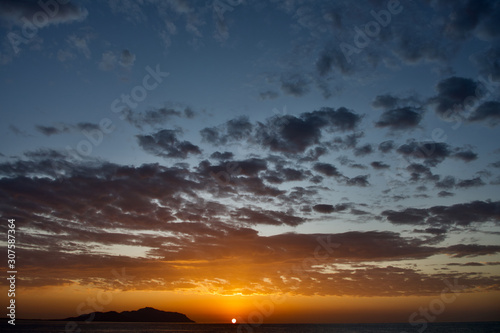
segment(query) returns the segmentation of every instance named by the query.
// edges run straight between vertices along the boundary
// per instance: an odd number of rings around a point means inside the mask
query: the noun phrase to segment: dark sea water
[[[150,323],[110,323],[102,322],[80,323],[74,325],[64,322],[42,321],[17,321],[15,326],[2,322],[0,328],[0,332],[15,332],[19,333],[40,332],[75,333],[83,332],[110,333],[158,333],[162,332],[177,333],[195,332],[214,333],[318,333],[326,332],[351,333],[371,332],[382,333],[411,333],[415,332],[422,333],[451,332],[456,333],[474,333],[479,332],[500,333],[500,322],[468,323],[429,323],[427,327],[419,326],[412,326],[408,324],[264,324],[260,325],[216,324],[186,324]]]

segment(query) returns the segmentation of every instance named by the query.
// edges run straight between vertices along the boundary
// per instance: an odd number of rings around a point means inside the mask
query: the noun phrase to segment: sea
[[[364,332],[371,333],[435,333],[439,332],[464,333],[477,333],[481,332],[500,333],[500,322],[451,323],[430,323],[426,325],[412,326],[408,323],[372,324],[256,324],[202,324],[184,323],[180,324],[162,323],[119,323],[99,322],[81,323],[54,321],[41,321],[17,320],[15,326],[2,322],[0,326],[2,332],[26,333],[30,332],[73,333],[83,333],[88,332],[101,333],[158,333],[162,332],[177,333],[195,332],[212,333],[321,333],[325,332],[340,333],[360,333]]]

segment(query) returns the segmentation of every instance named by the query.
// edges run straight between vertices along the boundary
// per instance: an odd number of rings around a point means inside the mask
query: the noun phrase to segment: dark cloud
[[[321,137],[321,125],[311,122],[306,119],[297,118],[293,116],[287,116],[283,117],[277,117],[267,122],[267,126],[260,126],[258,133],[262,145],[267,146],[273,151],[279,151],[289,153],[295,153],[302,152],[311,145],[318,144]]]
[[[284,195],[279,198],[286,202],[295,205],[304,205],[300,210],[310,212],[311,210],[310,205],[315,201],[314,198],[318,193],[317,189],[310,187],[306,188],[299,186],[294,186],[290,192]]]
[[[217,127],[205,128],[200,131],[203,140],[214,145],[224,145],[228,143],[228,142],[241,140],[249,138],[253,130],[253,125],[249,120],[247,116],[240,116],[240,117],[232,119],[221,125]]]
[[[456,185],[457,188],[463,188],[478,187],[486,185],[479,176],[475,178],[469,179],[459,181]]]
[[[99,130],[100,128],[98,124],[85,122],[81,122],[76,125],[76,128],[80,131],[90,131]]]
[[[62,179],[27,177],[25,171],[30,168],[42,174],[48,167],[41,162],[49,157],[60,159],[64,154],[46,150],[26,154],[34,160],[21,162],[25,167],[17,167],[15,174],[0,179],[0,208],[5,215],[16,216],[16,223],[25,230],[19,249],[25,265],[38,273],[31,281],[33,286],[55,285],[76,281],[83,286],[94,284],[105,286],[107,277],[95,272],[125,269],[135,282],[123,281],[122,289],[151,290],[151,284],[141,282],[160,278],[159,290],[176,290],[180,284],[184,288],[196,288],[210,280],[222,279],[232,281],[241,293],[255,292],[238,287],[256,283],[267,292],[266,285],[258,282],[265,278],[271,279],[273,289],[285,292],[296,290],[305,295],[316,294],[318,281],[328,287],[320,289],[323,295],[366,295],[366,290],[359,290],[368,278],[377,285],[368,295],[415,294],[415,290],[435,286],[445,276],[433,277],[408,269],[369,266],[366,262],[401,261],[423,259],[442,253],[458,257],[498,253],[498,246],[489,245],[436,247],[430,238],[406,237],[391,231],[356,231],[326,234],[304,234],[293,232],[264,236],[249,227],[255,225],[296,226],[309,221],[291,210],[273,210],[252,206],[234,207],[200,198],[199,193],[217,194],[218,183],[207,175],[213,166],[207,162],[194,170],[182,167],[166,167],[155,163],[136,167],[97,162],[88,165],[72,164]],[[235,195],[241,196],[247,190],[254,202],[259,200],[256,194],[263,190],[265,199],[282,195],[260,185],[255,175],[264,170],[264,162],[256,158],[233,162],[244,166],[247,171],[237,175]],[[148,250],[142,258],[136,258],[100,253],[100,248],[115,245],[141,246]],[[483,202],[461,208],[464,212],[489,220],[495,212],[494,203]],[[300,201],[312,198],[318,190],[297,187],[289,194]],[[314,210],[319,212],[348,210],[351,204],[315,205]],[[474,288],[491,285],[491,280],[472,280],[464,276],[460,282]],[[239,272],[255,264],[260,267],[243,280]],[[440,212],[438,206],[421,211],[430,211],[429,216],[445,215],[449,218],[450,212]],[[424,231],[431,235],[440,236],[446,233],[437,227],[428,227]],[[316,253],[322,259],[306,260]],[[0,173],[8,168],[6,164],[0,164]],[[216,166],[226,171],[226,163]],[[233,292],[229,284],[220,286]],[[326,272],[324,265],[333,265]],[[294,273],[294,266],[303,267]]]
[[[189,107],[185,107],[183,113],[185,118],[190,119],[194,118],[196,114],[195,111],[194,111]]]
[[[240,116],[242,117],[232,119],[226,122],[225,127],[228,137],[232,140],[241,140],[249,136],[253,129],[253,125],[249,121],[247,116]]]
[[[386,141],[385,141],[379,144],[378,149],[383,153],[387,153],[393,150],[395,147],[394,141],[390,140]]]
[[[322,53],[316,63],[316,68],[320,76],[324,76],[328,74],[331,70],[332,69],[333,59],[330,55],[325,52]]]
[[[450,15],[445,31],[450,38],[464,39],[468,38],[480,24],[485,19],[492,13],[495,1],[483,0],[470,0],[466,1],[457,1],[453,7],[453,11]]]
[[[310,172],[305,172],[307,171],[291,168],[278,168],[277,171],[278,172],[282,175],[285,181],[300,181],[305,179],[307,175],[310,175]]]
[[[373,151],[372,145],[370,144],[365,144],[365,145],[358,147],[357,146],[354,150],[354,155],[357,156],[365,156],[371,154]]]
[[[436,188],[442,189],[463,188],[477,187],[481,186],[486,185],[480,177],[476,177],[471,179],[457,180],[455,177],[451,176],[447,176],[440,180],[435,183]]]
[[[470,262],[466,263],[450,263],[446,265],[449,266],[453,266],[470,267],[478,267],[485,266],[485,264],[478,262]]]
[[[231,217],[241,222],[244,222],[251,225],[259,224],[272,225],[288,225],[295,226],[303,223],[306,219],[289,214],[283,212],[259,209],[255,208],[252,209],[248,208],[240,208],[230,213]]]
[[[459,151],[456,153],[452,155],[452,157],[463,160],[463,161],[468,162],[472,161],[477,159],[478,155],[470,150],[467,150],[463,151]]]
[[[208,160],[201,161],[196,168],[198,174],[192,175],[211,188],[210,192],[213,196],[224,198],[238,193],[243,194],[243,192],[248,193],[254,196],[274,196],[283,195],[285,191],[269,186],[264,183],[266,172],[260,175],[261,171],[267,171],[267,161],[255,158],[250,158],[252,159],[224,161],[216,165],[212,165]]]
[[[237,168],[242,170],[239,172],[243,175],[248,176],[255,176],[261,171],[263,171],[267,169],[267,163],[265,160],[256,158],[252,158],[252,159],[243,160],[239,161],[233,161],[234,164],[239,167]]]
[[[344,137],[338,137],[334,138],[333,143],[334,144],[329,144],[336,149],[353,149],[357,146],[359,139],[363,137],[364,136],[364,132],[358,132],[350,134],[349,134]]]
[[[421,225],[425,220],[428,216],[428,212],[426,210],[413,208],[407,208],[402,211],[396,211],[388,210],[382,212],[382,215],[386,217],[389,222],[396,224],[408,224]]]
[[[47,136],[55,135],[65,133],[70,133],[70,128],[66,125],[62,124],[58,126],[49,126],[37,125],[35,126],[36,130],[43,134]]]
[[[335,212],[335,208],[333,205],[327,204],[318,204],[312,207],[314,211],[321,213],[327,214]]]
[[[233,158],[234,154],[231,152],[227,152],[222,153],[218,151],[216,151],[209,156],[214,159],[225,160],[229,160]]]
[[[455,177],[451,176],[447,176],[440,180],[435,184],[437,188],[444,189],[450,189],[456,186],[456,181]]]
[[[437,181],[439,180],[439,176],[435,175],[431,172],[430,168],[424,165],[416,163],[411,163],[413,164],[408,165],[406,169],[410,172],[411,177],[410,179],[415,182],[420,181],[426,181],[428,180],[433,181]]]
[[[343,75],[350,75],[355,72],[355,68],[353,64],[349,62],[345,56],[339,48],[326,47],[321,53],[318,58],[316,62],[316,70],[320,76],[325,76],[329,74],[333,71],[338,72]]]
[[[53,160],[64,159],[68,157],[69,156],[65,153],[51,149],[43,148],[41,148],[34,151],[28,151],[24,153],[25,156],[29,158],[37,160],[44,159],[51,159]]]
[[[315,163],[313,167],[314,170],[326,176],[333,177],[338,177],[342,176],[342,175],[335,166],[332,165],[327,163]]]
[[[422,118],[421,111],[414,108],[408,107],[399,108],[386,111],[381,115],[379,121],[375,122],[376,127],[387,127],[392,130],[403,130],[412,129],[418,126]]]
[[[319,144],[322,136],[322,130],[329,131],[343,131],[352,130],[358,125],[362,117],[347,109],[342,107],[336,110],[332,108],[325,107],[317,111],[303,113],[298,117],[289,115],[281,116],[276,116],[267,120],[266,124],[260,123],[257,132],[257,139],[263,146],[275,151],[287,153],[302,153],[309,147],[315,144]]]
[[[200,148],[187,141],[179,141],[177,137],[178,132],[171,130],[161,130],[150,135],[137,135],[138,143],[146,152],[157,156],[171,158],[180,158],[184,159],[188,157],[189,154],[201,154]]]
[[[368,168],[368,167],[362,164],[354,163],[355,164],[350,164],[349,167],[352,168],[361,169],[363,170]]]
[[[325,147],[321,146],[317,146],[313,148],[311,148],[306,152],[304,157],[303,157],[298,160],[304,162],[309,161],[316,161],[322,156],[328,153],[328,149]]]
[[[354,186],[365,187],[370,186],[370,184],[368,181],[368,179],[369,175],[360,175],[355,177],[347,179],[346,181],[346,185],[350,186]]]
[[[399,98],[389,94],[384,94],[386,95],[380,95],[376,96],[376,97],[372,103],[372,106],[376,108],[382,108],[388,110],[390,110],[396,108],[399,103]]]
[[[449,226],[453,225],[464,226],[468,226],[474,223],[496,221],[500,221],[500,202],[480,201],[475,201],[468,203],[456,204],[449,206],[434,206],[427,209],[407,208],[400,211],[387,210],[381,214],[386,217],[389,222],[396,224],[429,225],[438,226]]]
[[[423,160],[425,165],[435,167],[449,157],[459,159],[468,162],[477,158],[477,154],[466,148],[454,148],[443,142],[419,142],[411,140],[406,144],[401,145],[397,150],[398,153],[406,157]]]
[[[312,177],[309,180],[310,182],[314,184],[318,184],[322,182],[324,178],[322,176],[316,175]]]
[[[417,127],[421,123],[423,111],[422,103],[416,96],[400,97],[394,96],[390,94],[377,95],[371,105],[375,108],[380,108],[384,110],[380,117],[379,121],[375,122],[375,126],[382,128],[386,127],[393,131],[412,129]]]
[[[490,255],[495,254],[500,252],[500,246],[493,245],[465,244],[459,244],[450,246],[443,250],[443,252],[457,258],[468,257],[472,257],[486,255]]]
[[[303,113],[298,116],[288,115],[277,115],[269,118],[264,122],[258,122],[255,126],[245,116],[233,119],[217,127],[209,127],[202,129],[200,133],[204,141],[216,145],[223,145],[235,141],[245,141],[251,143],[256,143],[272,151],[288,154],[302,153],[308,148],[315,145],[320,145],[323,132],[346,131],[355,129],[363,117],[343,107],[336,109],[326,107],[316,111]],[[326,147],[319,146],[312,148],[303,159],[314,160],[326,152]]]
[[[389,165],[384,163],[380,161],[373,161],[371,164],[372,167],[377,170],[387,169],[391,167]]]
[[[32,1],[5,0],[0,2],[0,18],[8,21],[20,26],[24,24],[23,18],[28,19],[31,23],[34,15],[40,12],[45,14],[45,12],[41,6],[37,2]],[[70,2],[63,4],[57,2],[57,11],[52,15],[46,15],[47,19],[47,25],[53,24],[68,23],[75,21],[83,21],[87,16],[89,12],[85,9],[77,6]]]
[[[224,144],[227,142],[222,142],[222,140],[219,135],[219,131],[217,128],[211,127],[213,128],[205,128],[200,131],[200,134],[203,140],[212,144],[217,145]]]
[[[313,122],[320,126],[319,122],[325,122],[324,126],[329,130],[336,130],[343,131],[354,130],[362,119],[362,117],[351,110],[341,107],[336,110],[332,108],[328,107],[324,107],[317,111],[310,112],[301,114],[305,120],[309,122]]]
[[[480,87],[476,81],[467,78],[457,77],[450,77],[439,82],[436,87],[438,94],[435,96],[429,99],[429,103],[435,105],[435,110],[438,115],[444,119],[450,119],[451,116],[459,115],[470,105],[471,101],[477,100],[477,98],[482,96],[482,91],[478,88]]]
[[[498,162],[491,163],[490,166],[494,167],[495,168],[500,168],[500,161],[496,161]]]
[[[456,194],[446,191],[440,191],[438,194],[439,197],[450,197],[455,195]]]
[[[447,233],[447,230],[444,228],[427,228],[423,230],[417,229],[415,229],[414,232],[425,233],[427,233],[437,235],[442,235]]]
[[[494,127],[500,124],[500,102],[494,101],[489,101],[483,103],[476,108],[472,113],[467,120],[470,122],[482,122],[486,123],[489,127]]]
[[[405,156],[414,158],[419,159],[423,159],[425,164],[431,166],[435,166],[442,162],[447,157],[451,154],[451,150],[449,146],[445,143],[439,142],[422,142],[410,141],[409,143],[402,145],[398,147],[397,152]]]
[[[56,135],[67,133],[73,133],[92,132],[97,130],[101,130],[100,124],[85,122],[80,122],[75,125],[71,124],[59,123],[54,126],[35,125],[36,130],[43,134],[47,136]]]
[[[180,117],[184,116],[183,112],[172,108],[168,108],[164,107],[166,108],[153,109],[142,112],[135,112],[129,109],[124,109],[122,112],[123,119],[139,129],[143,129],[143,126],[148,126],[155,127],[167,124],[173,117]]]
[[[346,156],[340,156],[336,159],[340,162],[341,165],[346,166],[349,168],[363,169],[363,170],[368,168],[366,165],[358,163],[355,163],[355,161],[351,159],[350,159]]]

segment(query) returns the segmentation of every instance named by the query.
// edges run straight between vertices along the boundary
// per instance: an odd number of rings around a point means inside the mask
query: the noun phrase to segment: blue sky
[[[0,121],[0,189],[2,218],[16,217],[27,238],[21,247],[27,257],[43,258],[45,253],[63,257],[76,256],[68,265],[106,255],[110,265],[118,265],[119,247],[132,259],[125,264],[136,270],[168,260],[191,261],[196,270],[203,269],[198,260],[225,261],[220,251],[234,252],[231,260],[251,259],[255,249],[244,242],[255,236],[255,247],[272,248],[279,256],[279,265],[303,258],[298,254],[309,251],[292,241],[314,235],[331,236],[349,248],[334,261],[352,270],[402,267],[424,279],[461,276],[473,290],[498,290],[500,150],[498,126],[500,122],[499,68],[500,6],[499,1],[309,1],[303,0],[233,1],[72,1],[65,5],[55,0],[39,3],[32,1],[1,1],[0,6],[0,87],[2,94]],[[83,282],[70,270],[59,276],[41,272],[44,263],[32,259],[28,264],[41,275],[29,279],[36,288],[67,283],[79,285],[101,278],[98,266],[89,265]],[[271,258],[267,267],[246,283],[271,279],[282,292],[354,296],[303,282],[298,290],[278,282]],[[165,264],[174,274],[153,288],[175,292],[177,283],[189,281],[195,289],[210,279],[197,271],[192,276],[176,266]],[[253,294],[232,280],[224,265],[209,273],[225,281],[223,293]],[[401,295],[417,294],[419,286],[398,281],[391,288]],[[241,249],[229,248],[224,239],[231,233],[244,239]],[[310,267],[319,280],[336,279],[335,274]],[[361,244],[379,244],[369,256]],[[190,240],[212,240],[198,249]]]

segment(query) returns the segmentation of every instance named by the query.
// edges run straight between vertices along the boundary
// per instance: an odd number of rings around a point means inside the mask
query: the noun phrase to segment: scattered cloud
[[[500,102],[494,101],[487,101],[478,106],[467,119],[470,122],[484,122],[491,127],[494,127],[500,124]]]
[[[64,124],[60,124],[62,125],[54,126],[49,126],[37,125],[35,126],[36,130],[45,135],[45,136],[49,136],[63,133],[67,133],[70,131],[70,127]]]
[[[189,107],[185,107],[184,110],[179,110],[175,108],[167,107],[161,108],[155,108],[140,112],[133,111],[127,108],[122,111],[122,115],[123,119],[129,123],[137,128],[142,130],[144,126],[148,126],[154,128],[168,124],[172,119],[176,117],[181,118],[181,117],[190,118],[194,117],[194,113]]]
[[[476,81],[466,78],[453,76],[439,82],[436,87],[438,94],[435,96],[429,99],[429,103],[435,106],[435,110],[438,115],[444,119],[452,119],[452,116],[461,116],[466,108],[469,106],[465,102],[470,103],[471,98],[474,100],[481,96],[476,96],[476,92],[479,86]]]
[[[487,222],[494,222],[500,220],[500,202],[482,201],[473,201],[469,203],[456,204],[448,206],[434,206],[427,209],[412,208],[408,208],[399,211],[387,210],[381,214],[386,217],[388,221],[394,224],[403,224],[422,225],[444,227],[449,227],[455,225],[465,227],[478,223]]]
[[[407,107],[403,108],[399,108],[386,111],[382,114],[379,120],[374,124],[378,127],[387,127],[392,130],[404,130],[411,129],[417,127],[420,123],[422,119],[421,112],[413,108]]]
[[[326,176],[331,177],[338,177],[342,176],[342,175],[335,166],[332,165],[327,163],[315,163],[313,169],[318,172]]]
[[[377,170],[381,170],[390,168],[390,165],[384,163],[380,161],[373,161],[371,164],[372,167]]]
[[[169,158],[178,158],[185,159],[190,154],[201,154],[201,151],[199,147],[187,141],[181,141],[177,139],[178,132],[173,130],[168,130],[164,129],[150,135],[137,135],[138,143],[146,152],[157,156]]]

